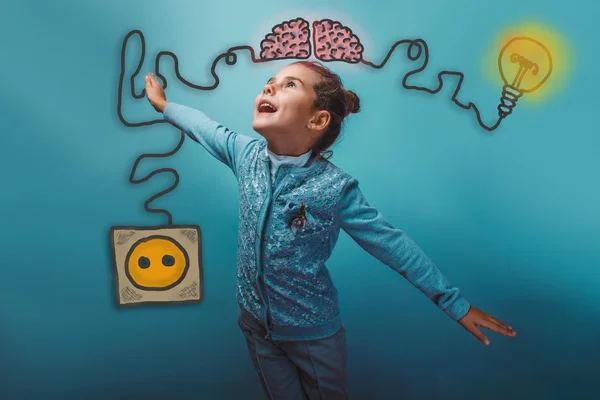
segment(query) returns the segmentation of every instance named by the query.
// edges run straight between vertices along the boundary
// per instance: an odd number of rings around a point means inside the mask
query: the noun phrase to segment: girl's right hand
[[[167,104],[167,102],[163,87],[152,73],[149,73],[144,77],[145,81],[145,88],[146,96],[151,105],[153,106],[156,111],[162,113],[164,109]]]

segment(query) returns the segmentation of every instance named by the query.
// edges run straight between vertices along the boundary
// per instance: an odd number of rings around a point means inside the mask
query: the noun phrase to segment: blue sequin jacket
[[[332,252],[341,228],[367,252],[403,276],[455,321],[462,318],[471,307],[457,288],[452,286],[422,250],[402,231],[392,226],[379,211],[368,204],[359,188],[357,180],[317,154],[313,154],[306,164],[300,167],[289,164],[282,164],[276,172],[274,185],[270,178],[270,160],[265,151],[266,141],[239,134],[212,120],[199,110],[171,102],[163,110],[164,119],[199,143],[213,156],[230,167],[238,182],[239,194],[239,230],[237,254],[237,298],[242,318],[266,327],[268,337],[277,340],[307,340],[327,337],[335,333],[341,326],[337,292],[325,264]],[[295,231],[291,229],[292,221],[299,216],[302,202],[304,206],[305,228]]]

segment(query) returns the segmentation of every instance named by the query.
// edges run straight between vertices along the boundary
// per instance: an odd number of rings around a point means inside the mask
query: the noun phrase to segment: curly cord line
[[[415,61],[420,58],[422,53],[424,53],[424,61],[422,66],[407,73],[402,80],[402,85],[405,89],[423,91],[432,94],[436,94],[442,89],[443,85],[442,75],[454,75],[459,77],[458,83],[452,97],[452,101],[460,107],[467,110],[472,109],[474,110],[478,122],[481,127],[488,131],[494,131],[499,125],[503,118],[499,117],[494,125],[489,126],[484,123],[481,118],[480,112],[474,103],[470,102],[466,105],[459,102],[456,98],[461,88],[465,75],[461,72],[444,70],[438,73],[437,77],[439,83],[438,87],[434,89],[430,89],[423,87],[408,85],[407,82],[410,76],[420,73],[427,67],[429,60],[429,54],[427,45],[425,41],[421,39],[413,40],[401,40],[396,42],[391,48],[382,63],[377,65],[365,60],[360,61],[364,64],[372,67],[378,69],[382,68],[386,64],[396,47],[403,44],[408,44],[407,53],[408,60]],[[416,54],[412,54],[415,47],[417,49]]]
[[[160,58],[164,56],[170,56],[174,62],[174,68],[175,74],[180,81],[186,85],[194,89],[210,91],[217,88],[220,82],[219,78],[215,71],[218,63],[224,58],[227,65],[234,65],[237,61],[237,55],[235,52],[241,50],[249,50],[253,63],[261,63],[271,60],[257,58],[254,49],[250,46],[236,46],[229,49],[215,58],[211,67],[211,74],[214,79],[214,83],[209,86],[203,86],[192,83],[184,78],[179,71],[179,61],[177,57],[174,53],[167,51],[162,51],[157,54],[155,61],[155,75],[161,79],[164,83],[163,87],[166,89],[168,84],[166,79],[160,72]],[[123,87],[125,71],[125,56],[127,44],[131,36],[138,35],[141,41],[141,55],[140,60],[135,71],[131,76],[129,83],[131,96],[135,99],[141,99],[146,96],[144,88],[140,94],[136,94],[134,82],[136,77],[140,72],[145,58],[145,41],[143,33],[139,30],[133,30],[127,34],[123,41],[121,53],[121,70],[118,88],[118,96],[117,113],[122,123],[128,127],[136,127],[152,125],[158,123],[164,123],[164,119],[158,119],[135,123],[127,121],[122,114],[122,105]]]
[[[162,168],[153,171],[143,178],[137,179],[134,178],[136,170],[140,161],[144,158],[148,157],[155,158],[161,158],[168,157],[174,154],[182,147],[185,138],[185,134],[182,130],[180,133],[180,138],[179,142],[175,148],[169,152],[160,154],[143,154],[138,157],[133,165],[129,179],[129,183],[136,184],[143,183],[159,173],[168,172],[173,174],[175,178],[174,183],[168,188],[154,195],[144,202],[144,209],[150,213],[162,213],[166,215],[168,219],[168,225],[172,225],[172,217],[171,213],[164,209],[155,209],[149,207],[150,203],[156,199],[174,190],[177,186],[179,182],[179,175],[175,169],[171,168]]]
[[[407,56],[410,61],[417,61],[424,52],[424,61],[422,66],[407,73],[402,80],[402,85],[405,89],[422,91],[432,94],[438,93],[443,87],[442,75],[455,75],[460,78],[452,97],[452,101],[460,107],[467,110],[473,109],[480,126],[489,132],[496,129],[505,115],[500,117],[493,126],[488,126],[482,120],[478,109],[474,103],[463,104],[456,99],[461,88],[464,77],[463,73],[455,71],[442,71],[438,73],[438,87],[434,89],[423,87],[408,85],[407,82],[410,76],[420,73],[427,67],[429,60],[429,54],[426,42],[421,39],[410,40],[406,39],[395,42],[381,64],[377,65],[361,58],[360,63],[376,69],[383,68],[398,45],[408,44]],[[254,49],[250,46],[235,46],[217,56],[213,61],[210,72],[215,82],[209,86],[203,86],[191,83],[182,76],[179,70],[179,60],[174,53],[167,51],[159,52],[155,60],[155,68],[156,74],[164,83],[164,88],[167,88],[167,80],[160,72],[160,57],[169,56],[174,60],[174,70],[177,77],[184,84],[192,88],[200,90],[213,90],[217,88],[220,82],[219,78],[215,71],[218,63],[224,58],[227,65],[234,65],[237,61],[236,51],[243,50],[249,51],[253,63],[260,63],[274,60],[269,59],[257,58]],[[145,41],[143,33],[139,30],[132,30],[124,37],[121,53],[121,69],[118,88],[117,114],[122,123],[128,127],[141,127],[166,122],[162,119],[158,119],[136,123],[127,121],[122,115],[122,100],[125,69],[125,57],[127,44],[131,36],[138,35],[141,41],[141,56],[135,71],[131,76],[129,84],[131,96],[135,99],[141,99],[145,97],[145,88],[139,95],[135,93],[135,87],[134,82],[142,67],[145,56]],[[168,218],[168,225],[172,224],[172,216],[167,210],[150,208],[149,204],[157,198],[170,192],[177,187],[179,180],[178,172],[171,168],[164,168],[153,171],[145,177],[137,180],[133,178],[139,162],[146,157],[167,157],[176,153],[181,147],[185,138],[185,134],[182,130],[180,142],[172,151],[162,154],[143,154],[137,158],[132,169],[129,181],[133,184],[143,183],[158,173],[167,172],[173,173],[175,180],[173,185],[149,198],[144,204],[145,210],[151,213],[165,213]],[[412,53],[416,48],[416,54]],[[297,57],[284,57],[288,58],[299,58]],[[325,60],[330,62],[335,60]]]

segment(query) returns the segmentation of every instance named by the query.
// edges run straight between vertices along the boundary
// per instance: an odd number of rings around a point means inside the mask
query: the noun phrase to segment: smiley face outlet
[[[126,275],[133,285],[139,289],[148,290],[168,290],[178,285],[185,277],[189,268],[189,258],[184,248],[174,240],[166,236],[150,236],[137,241],[131,248],[128,253],[125,262],[125,271]]]

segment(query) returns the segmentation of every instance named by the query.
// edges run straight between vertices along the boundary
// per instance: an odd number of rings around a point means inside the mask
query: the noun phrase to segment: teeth
[[[275,108],[269,104],[267,103],[261,103],[259,107],[267,106],[268,107],[275,111]]]

